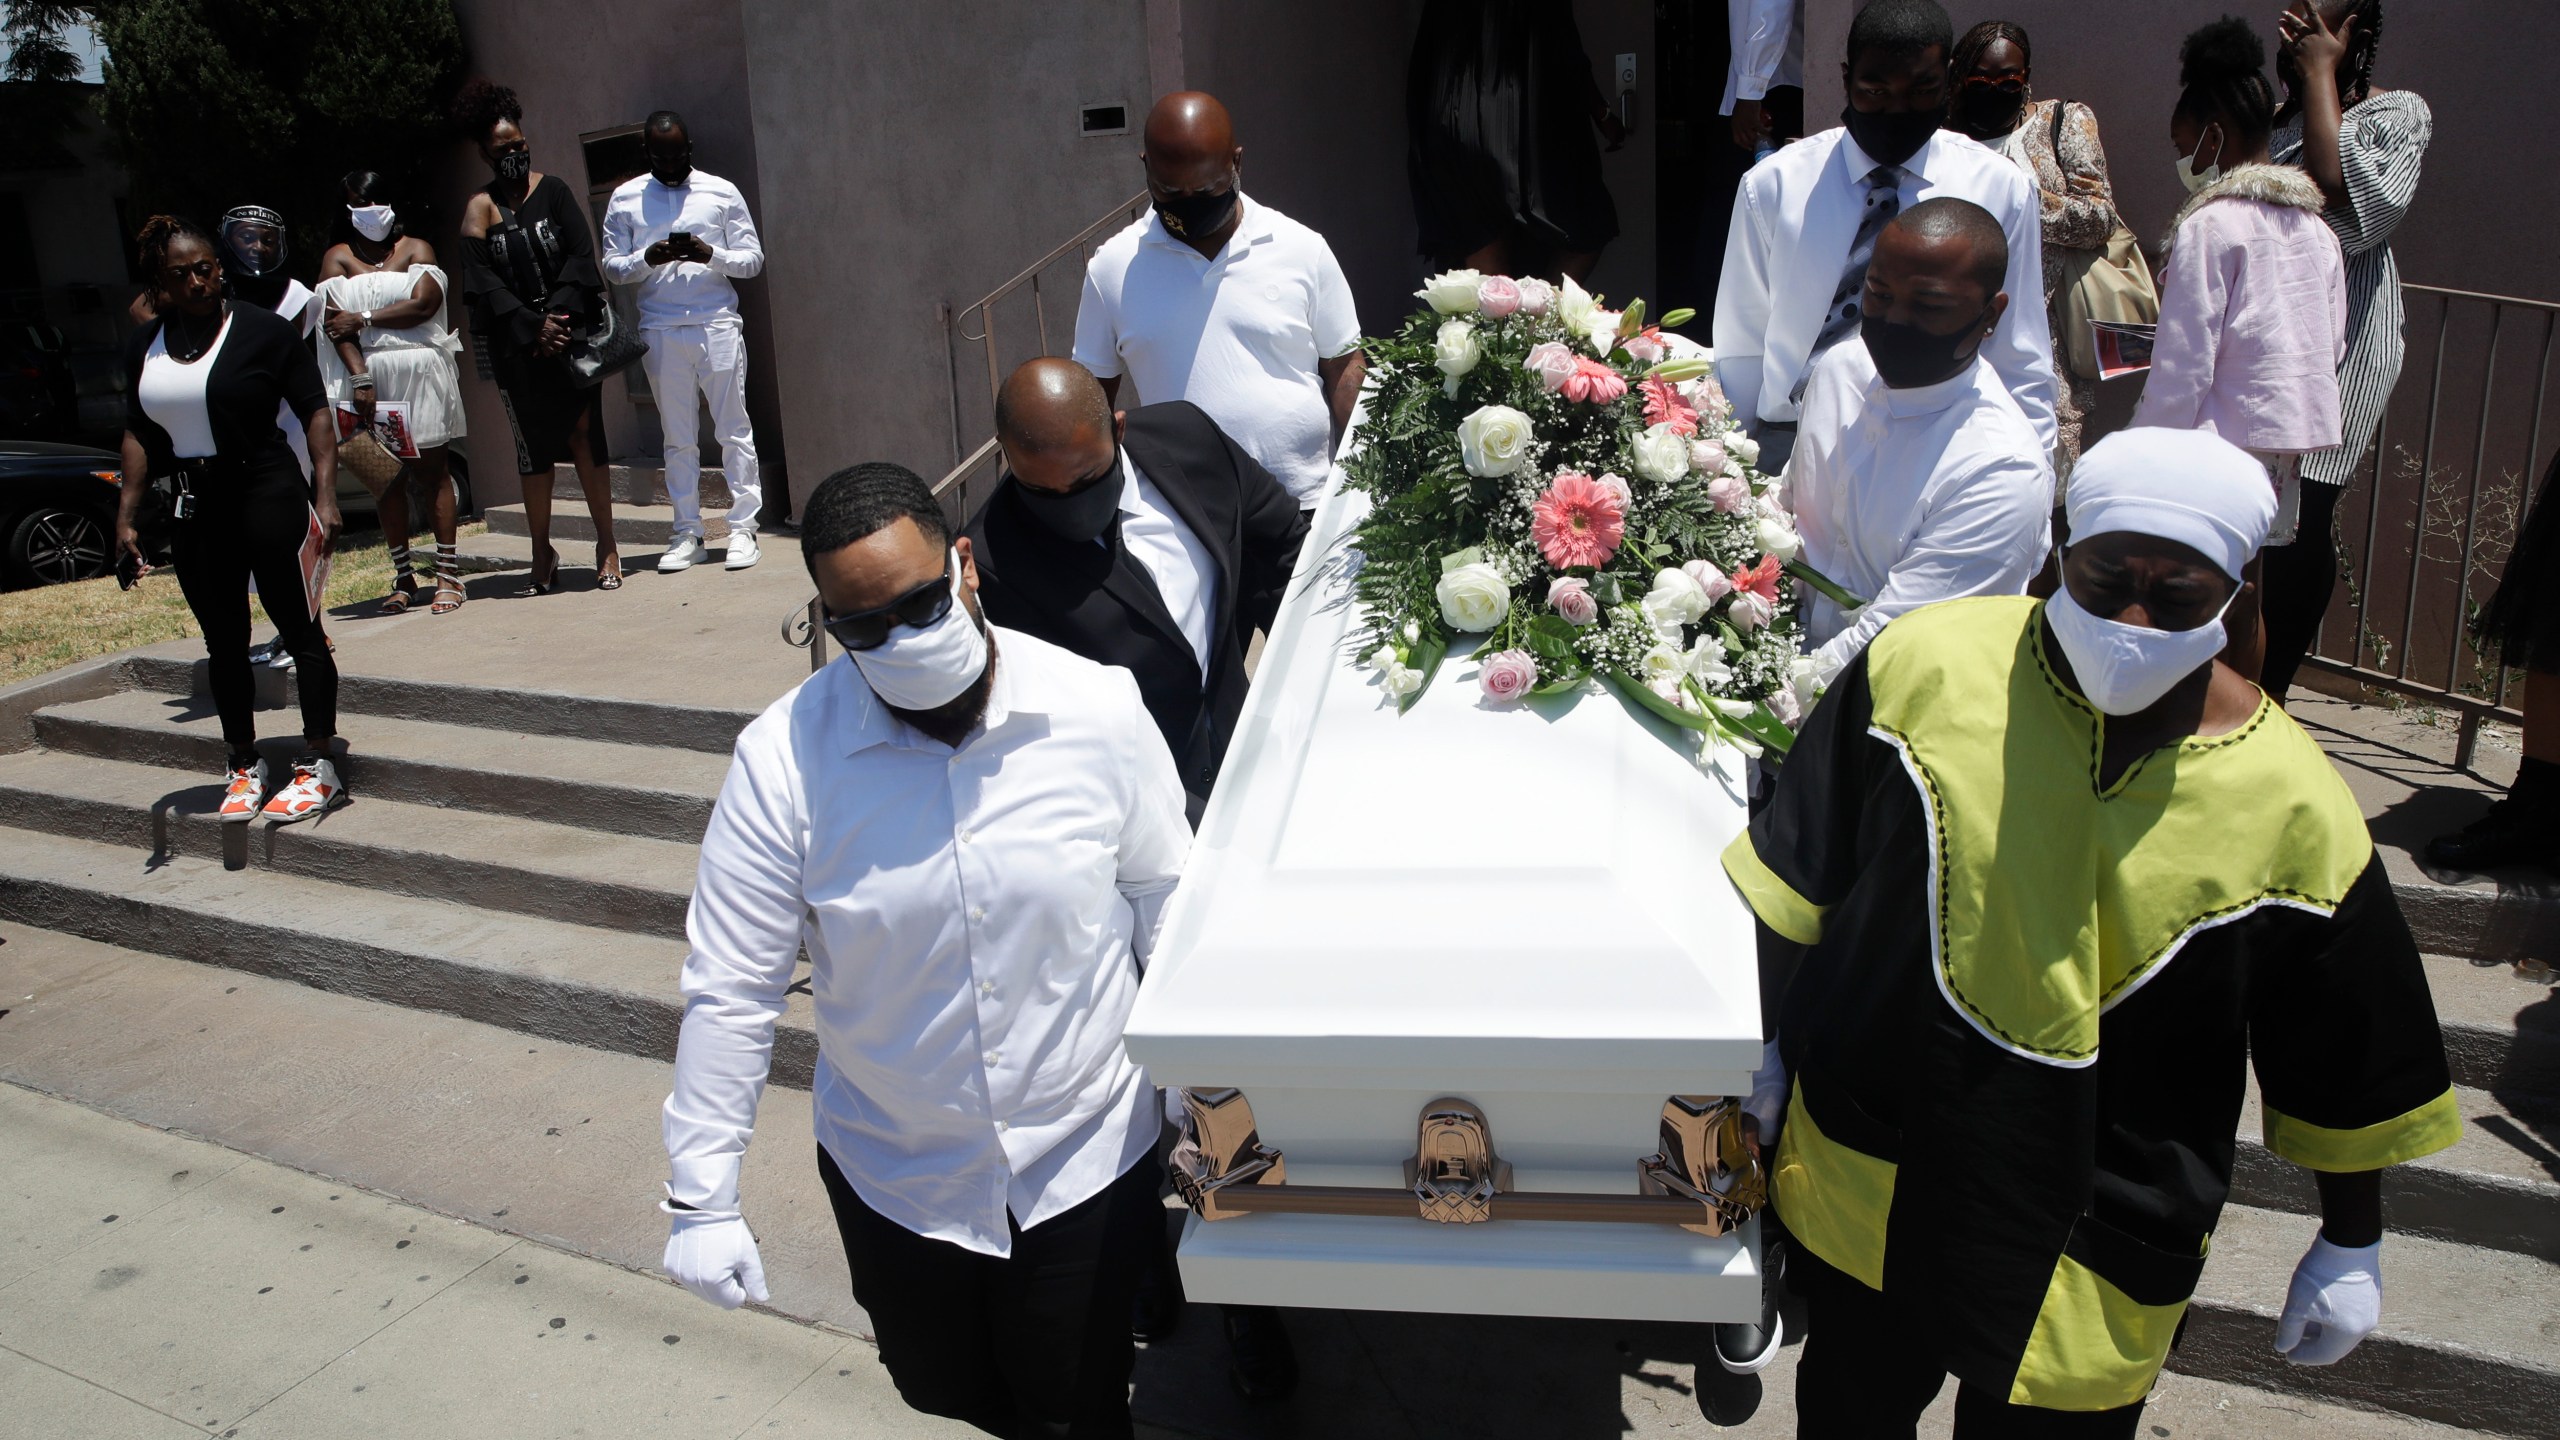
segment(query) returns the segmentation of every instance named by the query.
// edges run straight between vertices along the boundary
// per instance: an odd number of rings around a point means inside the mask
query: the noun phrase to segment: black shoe
[[[1729,1374],[1701,1367],[1696,1377],[1696,1397],[1702,1416],[1715,1425],[1728,1428],[1743,1425],[1755,1416],[1764,1396],[1763,1381],[1758,1374]]]
[[[1714,1347],[1719,1365],[1732,1375],[1755,1375],[1772,1361],[1783,1341],[1784,1328],[1779,1306],[1783,1295],[1787,1246],[1774,1240],[1764,1247],[1762,1304],[1758,1322],[1732,1322],[1714,1325]],[[1706,1404],[1706,1391],[1701,1386],[1701,1405]],[[1756,1393],[1751,1402],[1756,1410]]]
[[[2424,851],[2428,863],[2442,869],[2475,872],[2515,865],[2537,865],[2547,869],[2560,869],[2560,827],[2551,817],[2534,815],[2512,794],[2493,804],[2486,814],[2458,832],[2431,840]]]
[[[1132,1338],[1141,1343],[1153,1343],[1169,1338],[1179,1329],[1186,1308],[1185,1299],[1179,1285],[1161,1270],[1151,1269],[1142,1275],[1134,1297],[1131,1316]]]
[[[1229,1376],[1238,1392],[1252,1402],[1278,1401],[1293,1393],[1298,1384],[1298,1367],[1294,1347],[1277,1311],[1266,1306],[1221,1306],[1232,1358]]]

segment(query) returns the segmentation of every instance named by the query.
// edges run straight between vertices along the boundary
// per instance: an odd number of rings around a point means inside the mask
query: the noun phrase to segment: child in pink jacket
[[[2300,456],[2338,444],[2342,435],[2337,369],[2346,348],[2345,260],[2335,233],[2321,218],[2325,198],[2304,170],[2267,163],[2276,94],[2264,75],[2264,44],[2244,20],[2226,18],[2191,33],[2182,46],[2182,91],[2170,125],[2181,178],[2192,193],[2173,221],[2160,283],[2160,315],[2152,365],[2133,424],[2210,431],[2258,456],[2278,493],[2278,514],[2267,544],[2290,543],[2300,508]],[[2254,584],[2235,601],[2226,619],[2234,642],[2224,659],[2255,679],[2264,648]]]

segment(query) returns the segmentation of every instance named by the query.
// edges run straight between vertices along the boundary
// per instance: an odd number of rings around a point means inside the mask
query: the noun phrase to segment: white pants
[[[672,529],[677,533],[703,537],[700,508],[697,392],[710,409],[731,497],[730,530],[752,534],[757,530],[761,499],[758,463],[746,403],[746,365],[742,323],[733,316],[699,324],[645,329],[642,336],[650,346],[642,362],[660,413],[665,483],[675,512]]]

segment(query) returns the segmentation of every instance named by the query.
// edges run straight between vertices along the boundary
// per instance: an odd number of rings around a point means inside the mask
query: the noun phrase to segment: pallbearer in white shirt
[[[1931,602],[1968,595],[2023,594],[2049,549],[2053,481],[2043,442],[1981,352],[2012,303],[2001,287],[2009,256],[2001,227],[1989,213],[1967,201],[1944,197],[1921,202],[1883,227],[1863,283],[1861,332],[1816,364],[1787,485],[1810,565],[1869,603],[1851,613],[1819,594],[1810,596],[1806,620],[1819,680],[1826,685],[1894,617]]]
[[[1761,468],[1776,474],[1792,451],[1816,360],[1858,332],[1863,277],[1884,222],[1925,199],[1951,195],[1983,206],[2008,237],[2009,259],[2003,290],[2018,296],[2042,296],[2041,207],[2035,184],[2001,154],[1942,127],[1948,108],[1952,23],[1935,0],[1873,0],[1852,21],[1842,75],[1849,98],[1842,125],[1785,146],[1746,175],[1739,189],[1717,296],[1713,333],[1717,374],[1739,424],[1761,444]],[[2041,304],[2008,310],[1981,351],[2050,453],[2056,434],[2051,336]]]
[[[675,111],[658,111],[647,120],[643,140],[651,171],[617,187],[606,210],[604,270],[611,283],[639,286],[640,331],[650,347],[642,363],[659,408],[665,482],[675,511],[673,540],[656,567],[665,574],[684,570],[706,558],[700,509],[697,392],[711,412],[731,499],[725,568],[745,569],[761,558],[756,537],[761,503],[759,464],[746,403],[746,357],[737,295],[731,281],[759,274],[764,260],[759,238],[739,187],[692,165],[689,132]]]
[[[1140,1258],[1162,1233],[1151,1155],[1160,1116],[1149,1078],[1124,1052],[1122,1030],[1190,840],[1176,768],[1129,675],[980,619],[968,539],[953,540],[925,481],[898,466],[871,463],[830,476],[804,508],[801,543],[836,640],[850,652],[778,701],[743,732],[702,849],[682,985],[688,1001],[664,1127],[671,1168],[666,1270],[689,1289],[723,1307],[766,1298],[761,1262],[741,1209],[739,1171],[800,950],[808,952],[819,1050],[813,1092],[819,1161],[882,1360],[908,1404],[1004,1435],[1129,1437],[1130,1310]]]
[[[1135,381],[1137,404],[1184,400],[1196,404],[1310,511],[1324,490],[1366,372],[1356,308],[1341,267],[1321,235],[1241,192],[1242,149],[1225,108],[1209,94],[1181,91],[1158,100],[1145,122],[1143,160],[1153,212],[1103,243],[1088,263],[1072,356],[1101,380],[1113,405],[1127,406],[1123,380]]]

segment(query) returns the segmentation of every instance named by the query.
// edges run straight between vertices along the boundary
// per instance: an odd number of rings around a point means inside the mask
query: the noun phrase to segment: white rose
[[[1391,671],[1401,666],[1401,658],[1393,644],[1382,644],[1376,651],[1365,658],[1368,664],[1382,671]]]
[[[1426,280],[1424,288],[1416,293],[1417,298],[1423,299],[1435,312],[1446,315],[1473,314],[1479,310],[1478,289],[1482,276],[1478,270],[1460,269],[1442,273]]]
[[[1445,621],[1454,630],[1470,633],[1488,632],[1505,620],[1511,604],[1510,584],[1489,564],[1480,561],[1460,566],[1443,574],[1434,591]]]
[[[1801,549],[1802,541],[1790,519],[1782,514],[1774,515],[1764,512],[1756,520],[1756,540],[1762,551],[1777,557],[1782,564],[1795,559]]]
[[[1495,477],[1516,473],[1525,464],[1527,447],[1534,433],[1530,420],[1524,413],[1506,406],[1492,405],[1479,408],[1461,421],[1457,431],[1464,467],[1472,476]]]
[[[1446,387],[1448,395],[1454,397],[1459,379],[1477,366],[1484,355],[1474,326],[1463,320],[1453,319],[1441,324],[1435,338],[1435,365],[1447,376]]]
[[[1701,583],[1680,569],[1665,569],[1658,573],[1650,590],[1639,603],[1639,610],[1658,633],[1668,635],[1677,634],[1682,626],[1698,622],[1705,614],[1711,603]]]
[[[1757,467],[1760,451],[1759,443],[1737,430],[1723,438],[1723,445],[1729,456],[1746,467]]]
[[[1382,679],[1382,689],[1392,699],[1400,701],[1414,694],[1422,687],[1425,677],[1420,670],[1398,664],[1384,672]]]
[[[1592,327],[1592,318],[1597,308],[1596,300],[1571,278],[1566,277],[1553,304],[1553,311],[1569,332],[1588,335]]]
[[[1652,425],[1634,441],[1634,469],[1644,478],[1662,483],[1674,482],[1689,472],[1690,441],[1667,422]]]

